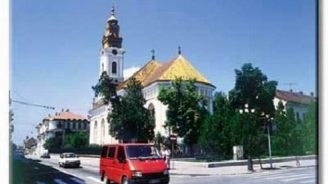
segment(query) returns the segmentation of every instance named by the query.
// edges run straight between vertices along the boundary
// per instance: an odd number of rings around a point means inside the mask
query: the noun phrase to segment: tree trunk
[[[263,169],[262,164],[261,157],[259,155],[258,159],[259,159],[260,168]]]
[[[300,167],[300,162],[298,156],[296,154],[296,166],[299,167]]]

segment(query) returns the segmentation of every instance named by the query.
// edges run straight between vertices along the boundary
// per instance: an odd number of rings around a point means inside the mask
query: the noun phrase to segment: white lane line
[[[93,176],[88,176],[87,178],[99,183],[102,183],[99,178],[91,177]]]
[[[313,176],[310,174],[299,174],[297,175],[293,174],[291,175],[286,175],[276,176],[265,178],[263,179],[280,179],[283,178],[281,179],[288,178],[303,177],[306,176]]]
[[[77,183],[81,184],[85,184],[86,183],[82,180],[77,178],[71,177],[73,178],[69,178],[72,180],[76,182]]]
[[[54,182],[58,184],[68,184],[64,182],[60,179],[54,179]]]
[[[36,184],[45,184],[47,183],[36,181]]]
[[[299,182],[302,184],[309,184],[309,183],[313,184],[317,181],[314,179],[310,179],[312,180],[307,180]]]
[[[280,181],[287,182],[301,179],[310,179],[311,177],[311,179],[315,177],[316,176],[311,175],[313,176],[306,176],[295,178],[285,179]]]

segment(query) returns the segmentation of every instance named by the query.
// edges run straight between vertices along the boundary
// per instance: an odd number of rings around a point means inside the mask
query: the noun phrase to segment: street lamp
[[[239,109],[239,113],[241,114],[245,113],[246,114],[255,113],[255,109],[249,109],[249,108],[248,104],[245,104],[244,109]],[[250,153],[250,148],[248,148],[248,159],[247,166],[249,171],[253,171],[253,166],[252,159]],[[249,141],[248,144],[250,144],[250,135],[248,135],[248,141]],[[247,128],[248,126],[248,134],[249,134],[250,127],[248,124]]]
[[[274,168],[272,166],[272,159],[271,150],[271,146],[270,131],[271,123],[273,119],[273,117],[269,118],[271,116],[268,114],[267,113],[266,117],[268,120],[267,125],[267,129],[268,143],[269,153],[270,165],[270,169]]]

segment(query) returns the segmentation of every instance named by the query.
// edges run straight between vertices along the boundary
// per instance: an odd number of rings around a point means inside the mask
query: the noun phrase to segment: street
[[[220,175],[220,172],[216,175],[177,175],[175,174],[170,176],[170,184],[181,184],[186,183],[193,184],[206,183],[210,184],[225,183],[244,183],[249,184],[253,183],[264,184],[273,184],[280,183],[293,184],[297,183],[302,184],[312,184],[316,183],[316,174],[315,167],[302,167],[298,168],[286,168],[274,170],[268,170],[247,174],[224,175]],[[55,168],[54,172],[39,173],[40,175],[40,181],[37,181],[37,184],[42,184],[49,183],[49,181],[54,181],[51,183],[62,184],[96,184],[101,183],[99,179],[98,171],[98,167],[91,165],[87,164],[83,164],[83,160],[80,168],[62,168],[58,166],[58,158],[44,159],[40,159],[32,156],[32,160],[39,159],[41,164]],[[42,178],[47,178],[47,180],[43,182]]]

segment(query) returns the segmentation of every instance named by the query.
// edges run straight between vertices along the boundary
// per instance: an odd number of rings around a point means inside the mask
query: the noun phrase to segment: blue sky
[[[115,2],[117,18],[121,27],[121,35],[123,39],[123,45],[126,50],[125,59],[125,69],[143,66],[151,57],[151,50],[156,49],[156,57],[159,61],[166,62],[174,58],[177,54],[177,47],[181,45],[183,55],[209,80],[217,87],[217,91],[227,92],[234,87],[234,69],[240,68],[244,62],[249,62],[258,67],[271,79],[279,82],[278,88],[288,90],[289,86],[284,83],[296,83],[291,87],[297,91],[302,91],[307,94],[316,90],[315,33],[316,29],[315,0],[309,0],[202,0],[143,0],[121,0]],[[11,46],[12,51],[11,90],[12,97],[17,100],[53,106],[60,110],[64,108],[86,115],[91,105],[93,94],[91,87],[98,81],[99,51],[106,21],[110,13],[110,9],[113,1],[103,0],[92,1],[70,0],[16,0],[12,1]],[[15,132],[13,136],[15,143],[21,143],[23,138],[27,135],[35,135],[35,126],[46,115],[56,111],[13,104]]]

